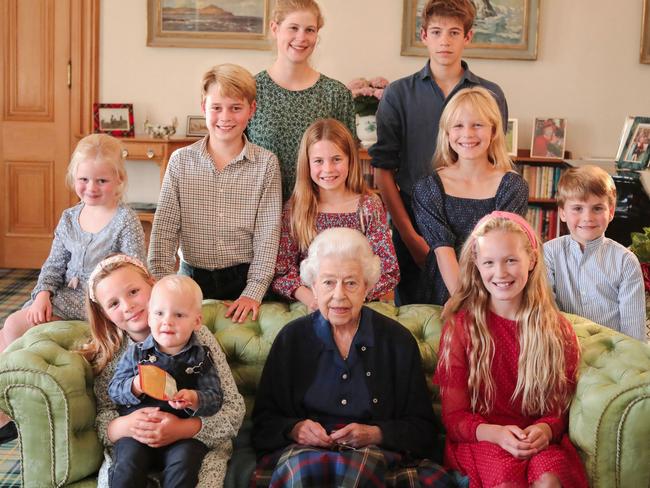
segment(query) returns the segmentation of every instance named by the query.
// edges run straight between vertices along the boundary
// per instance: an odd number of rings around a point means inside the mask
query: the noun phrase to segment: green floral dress
[[[257,111],[248,126],[248,136],[250,141],[275,153],[279,159],[282,175],[283,201],[287,200],[293,190],[296,172],[296,164],[298,149],[303,133],[311,123],[322,118],[334,118],[345,124],[356,137],[354,107],[351,92],[340,82],[321,74],[317,82],[305,90],[293,91],[282,88],[274,82],[265,70],[256,75],[257,99]]]

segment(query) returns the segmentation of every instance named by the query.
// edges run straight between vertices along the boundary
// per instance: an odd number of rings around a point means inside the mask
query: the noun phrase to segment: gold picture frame
[[[251,2],[241,2],[237,0],[215,0],[208,5],[198,0],[147,0],[147,19],[148,27],[147,46],[158,47],[184,47],[271,50],[271,44],[268,38],[269,17],[272,0],[255,0]]]
[[[646,64],[650,64],[650,0],[644,0],[643,5],[643,9],[641,35],[640,63]]]
[[[524,60],[537,60],[539,17],[539,10],[540,0],[517,0],[519,5],[512,6],[512,1],[492,0],[491,4],[495,7],[495,16],[489,17],[483,17],[478,13],[473,27],[474,37],[472,41],[464,51],[463,57],[470,58]],[[403,9],[402,42],[401,55],[429,57],[427,49],[420,40],[420,13],[426,1],[422,0],[404,0]]]

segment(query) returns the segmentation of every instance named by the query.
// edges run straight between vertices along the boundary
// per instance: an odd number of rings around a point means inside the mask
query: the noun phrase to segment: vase
[[[360,140],[363,147],[368,148],[377,142],[377,132],[376,115],[371,115],[361,116],[357,114],[356,117],[356,126],[357,136]]]

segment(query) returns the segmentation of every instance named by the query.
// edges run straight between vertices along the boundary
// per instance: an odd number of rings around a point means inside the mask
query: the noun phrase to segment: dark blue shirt
[[[304,405],[312,420],[320,423],[329,432],[339,424],[347,424],[353,422],[365,422],[371,418],[371,398],[366,379],[374,372],[364,370],[362,355],[369,353],[369,348],[374,347],[374,338],[373,327],[368,314],[362,309],[359,327],[353,339],[347,360],[343,359],[334,341],[331,324],[319,313],[315,314],[313,324],[315,335],[325,345],[318,359],[317,370],[311,385],[307,390],[304,399]]]
[[[185,347],[178,353],[172,356],[160,351],[152,335],[148,336],[143,342],[130,345],[120,359],[110,382],[108,392],[112,401],[118,405],[126,406],[141,405],[143,401],[133,394],[131,390],[133,379],[138,373],[138,363],[152,364],[159,367],[174,376],[172,372],[180,366],[189,374],[188,369],[193,369],[196,375],[194,388],[197,392],[199,401],[199,407],[196,411],[184,410],[192,415],[203,416],[212,416],[221,408],[223,401],[223,394],[216,369],[196,335],[193,332]],[[182,383],[177,388],[182,389]],[[174,378],[178,382],[180,378]],[[170,409],[171,413],[177,413]]]
[[[464,72],[459,82],[446,98],[434,79],[428,60],[423,69],[413,75],[397,80],[389,85],[384,93],[377,112],[377,129],[378,141],[369,150],[373,167],[396,170],[395,180],[403,195],[411,197],[413,185],[421,178],[432,174],[433,170],[432,158],[435,151],[440,117],[448,101],[461,89],[479,85],[492,92],[503,117],[504,131],[507,127],[508,111],[505,95],[498,85],[475,75],[470,71],[466,62],[461,62]]]

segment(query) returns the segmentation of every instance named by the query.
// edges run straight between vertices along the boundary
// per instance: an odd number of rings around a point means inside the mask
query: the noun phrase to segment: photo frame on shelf
[[[643,0],[643,10],[641,32],[641,39],[640,62],[646,64],[650,64],[650,0]]]
[[[473,35],[472,42],[464,49],[463,58],[470,58],[524,60],[537,60],[537,53],[539,22],[539,8],[540,0],[490,0],[491,8],[484,7],[478,10],[472,31]],[[428,51],[420,39],[421,23],[421,14],[426,0],[403,0],[402,42],[401,55],[429,57]]]
[[[191,137],[201,137],[205,136],[208,132],[204,115],[188,115],[187,118],[186,132],[186,136]]]
[[[268,38],[268,31],[271,0],[249,0],[245,2],[238,0],[220,0],[217,5],[197,0],[147,0],[147,46],[158,47],[184,47],[271,50],[271,44]]]
[[[508,155],[515,157],[517,156],[518,140],[518,119],[510,118],[507,122],[507,129],[505,139]]]
[[[123,103],[93,103],[93,129],[95,133],[106,133],[116,137],[134,137],[134,125],[133,104]]]
[[[535,158],[552,159],[563,160],[565,152],[567,122],[566,118],[537,117],[534,121],[532,135],[530,158]]]
[[[633,118],[628,117],[625,122],[621,142],[625,141],[624,144],[619,144],[619,148],[620,154],[617,154],[617,167],[621,169],[628,169],[636,171],[644,170],[648,165],[650,158],[650,117],[644,117],[638,116]],[[631,125],[628,119],[632,119]]]

